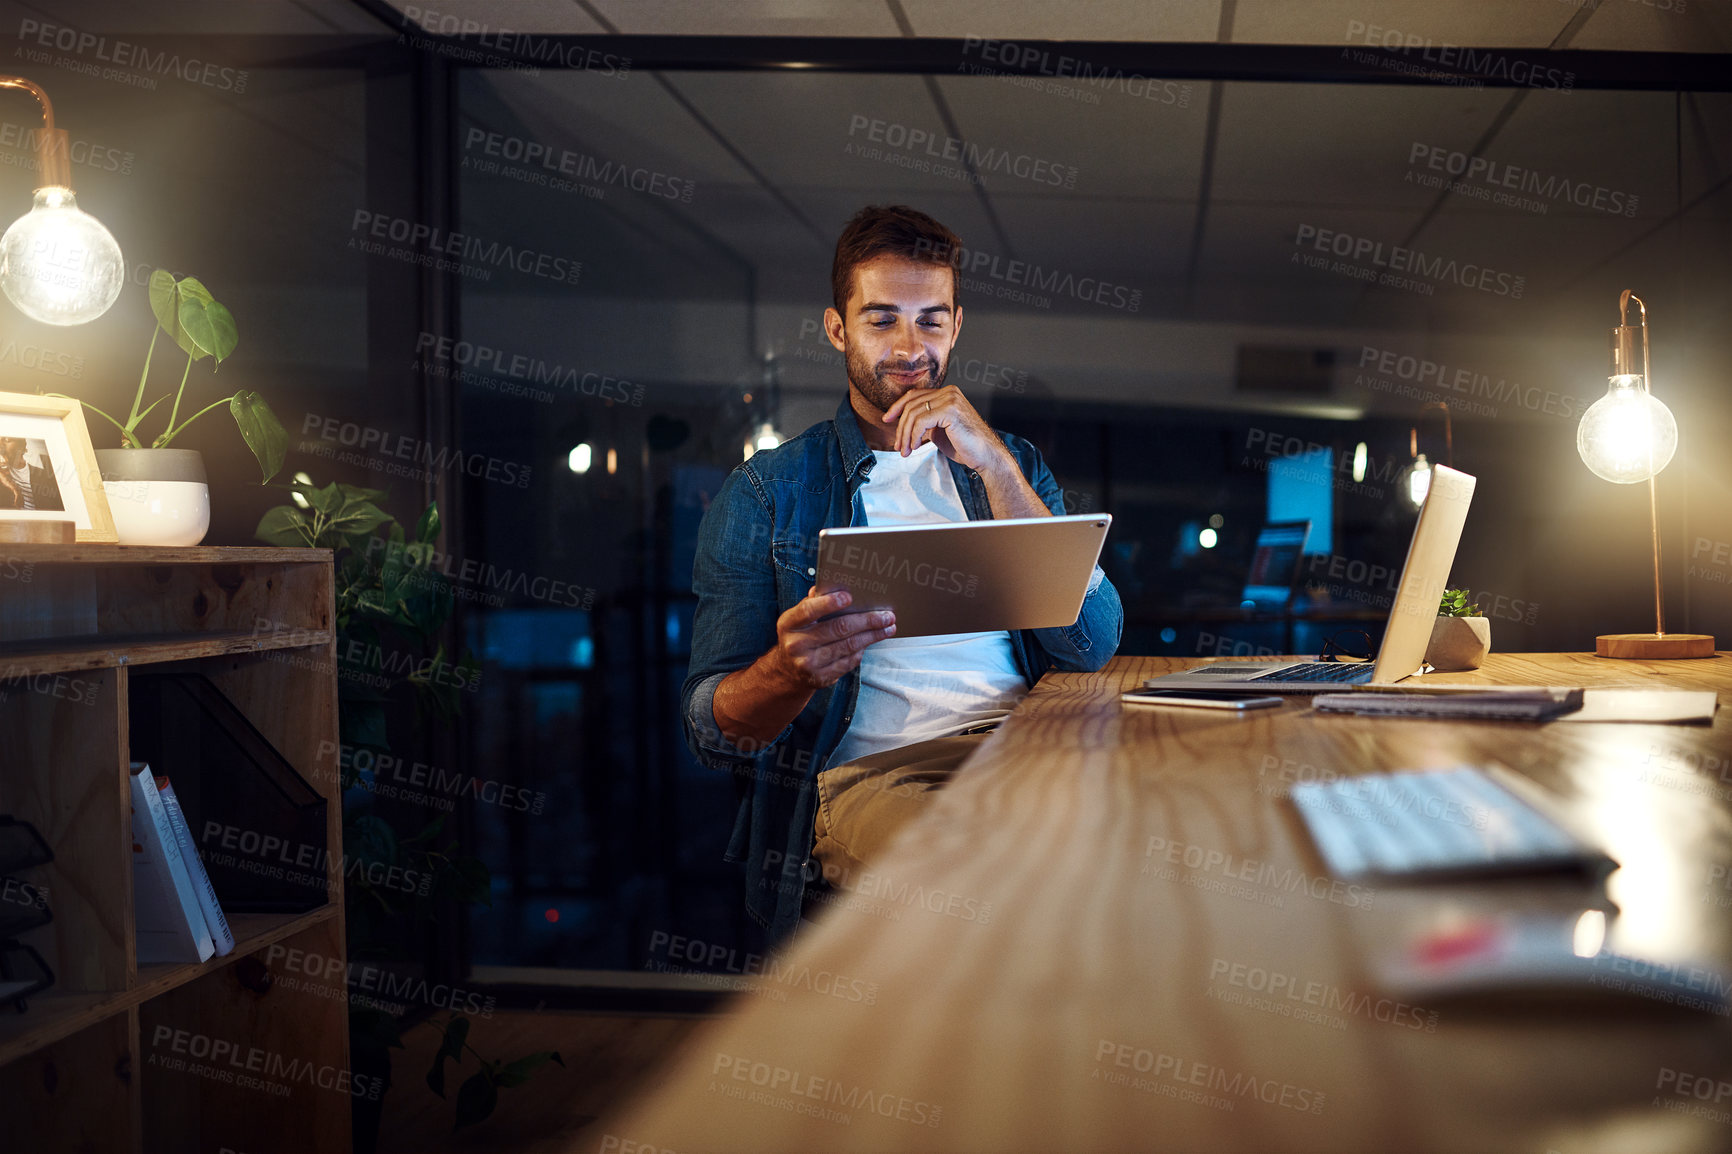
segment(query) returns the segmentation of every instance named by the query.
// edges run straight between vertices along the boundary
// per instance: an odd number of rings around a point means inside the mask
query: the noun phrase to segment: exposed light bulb
[[[1407,472],[1408,498],[1415,507],[1422,506],[1428,493],[1431,480],[1432,467],[1423,453],[1417,455],[1414,463]]]
[[[1218,542],[1218,532],[1213,528],[1204,527],[1198,534],[1198,544],[1205,549],[1213,549]]]
[[[1582,912],[1575,925],[1573,935],[1573,952],[1577,957],[1592,958],[1597,956],[1603,947],[1607,932],[1606,912],[1596,909],[1590,909]]]
[[[743,445],[744,458],[749,460],[755,452],[773,449],[782,444],[782,438],[769,421],[759,423],[755,431]]]
[[[1677,446],[1677,424],[1669,409],[1643,387],[1640,375],[1611,376],[1607,394],[1587,409],[1577,430],[1578,454],[1593,473],[1606,480],[1622,484],[1642,483],[1663,470],[1673,457]]]
[[[124,280],[123,258],[116,240],[100,222],[78,208],[71,188],[54,186],[37,189],[32,210],[13,223],[0,238],[0,288],[20,311],[35,320],[54,325],[73,325],[90,321],[106,312],[118,296]]]
[[[577,445],[571,449],[568,455],[568,468],[575,474],[582,475],[588,472],[592,464],[593,448],[588,442]]]
[[[301,509],[311,508],[310,502],[300,491],[292,491],[291,496],[292,502]],[[306,471],[301,471],[294,474],[293,481],[297,483],[311,486],[313,482],[311,477]]]

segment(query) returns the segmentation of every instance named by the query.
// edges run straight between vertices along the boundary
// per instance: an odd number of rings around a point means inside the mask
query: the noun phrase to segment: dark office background
[[[863,203],[909,202],[949,224],[972,252],[952,378],[995,423],[1040,445],[1075,508],[1116,517],[1102,563],[1125,599],[1125,654],[1309,651],[1343,627],[1377,628],[1388,591],[1371,573],[1399,568],[1415,511],[1403,495],[1414,448],[1481,478],[1452,581],[1482,593],[1499,650],[1584,650],[1597,632],[1646,629],[1650,607],[1646,489],[1602,483],[1576,457],[1578,414],[1605,390],[1605,339],[1626,286],[1649,304],[1656,392],[1678,417],[1682,449],[1659,486],[1671,626],[1732,636],[1728,497],[1732,362],[1732,89],[1728,8],[1546,0],[1445,10],[1415,2],[1300,12],[1284,0],[1188,5],[1013,6],[967,18],[939,0],[857,5],[842,19],[805,4],[671,19],[627,3],[445,5],[493,32],[432,38],[384,2],[126,5],[0,3],[12,66],[50,88],[62,125],[98,159],[73,165],[80,202],[113,230],[137,276],[112,312],[85,329],[49,330],[7,310],[3,340],[76,356],[76,380],[0,355],[5,386],[126,406],[150,327],[142,282],[152,266],[201,277],[237,316],[242,345],[221,377],[265,394],[293,435],[287,472],[384,488],[399,518],[438,498],[459,605],[450,640],[474,650],[484,670],[455,731],[408,734],[409,753],[538,795],[531,811],[467,802],[456,826],[493,874],[492,907],[446,920],[428,956],[474,983],[613,988],[681,984],[659,969],[674,935],[702,942],[719,970],[759,944],[722,851],[733,818],[733,783],[694,764],[679,734],[678,691],[690,647],[692,543],[706,503],[764,422],[785,437],[830,416],[846,388],[842,366],[819,332],[835,233]],[[1331,520],[1300,568],[1301,621],[1246,620],[1238,595],[1275,484]],[[244,544],[280,491],[262,490],[239,438],[214,419],[190,435],[214,476],[212,544]],[[1489,271],[1488,289],[1436,274],[1393,288],[1306,263],[1324,233]],[[115,79],[94,49],[43,47],[43,25],[179,52],[247,75],[243,86],[152,73],[154,87]],[[1508,49],[1476,74],[1416,82],[1416,56],[1366,45],[1368,21],[1426,39]],[[377,448],[345,463],[346,431],[458,450],[481,467],[405,480]],[[20,137],[34,113],[21,97],[0,115],[0,190],[22,213],[32,186]],[[980,39],[1113,41],[1073,51],[1106,78],[1079,81]],[[1509,62],[1569,72],[1570,85],[1507,86]],[[453,271],[419,263],[453,232],[476,241]],[[946,138],[968,142],[968,161],[944,158]],[[1498,167],[1453,177],[1471,156]]]

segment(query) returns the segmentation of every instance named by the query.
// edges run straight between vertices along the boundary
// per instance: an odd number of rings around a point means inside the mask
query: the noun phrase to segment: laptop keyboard
[[[1331,872],[1340,877],[1378,876],[1391,878],[1437,873],[1494,873],[1608,863],[1602,851],[1583,843],[1479,767],[1363,775],[1295,786],[1290,793]]]
[[[1365,683],[1370,681],[1374,667],[1370,662],[1355,664],[1319,661],[1300,664],[1248,678],[1250,682],[1264,681],[1313,683]]]

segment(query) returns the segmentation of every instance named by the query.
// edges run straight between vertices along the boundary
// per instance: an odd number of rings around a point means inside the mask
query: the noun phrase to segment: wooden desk
[[[1330,882],[1282,789],[1294,775],[1500,761],[1544,784],[1624,864],[1607,889],[1622,908],[1606,944],[1627,953],[1695,956],[1732,970],[1732,890],[1714,868],[1732,862],[1732,658],[1650,663],[1518,653],[1448,681],[1714,688],[1722,707],[1713,726],[1457,723],[1316,716],[1302,698],[1253,716],[1119,707],[1117,692],[1186,660],[1121,657],[1100,673],[1049,675],[925,814],[888,849],[861,895],[836,904],[728,1014],[694,1036],[654,1095],[606,1124],[602,1149],[777,1151],[1527,1151],[1724,1150],[1732,1147],[1732,1024],[1615,999],[1590,1007],[1389,1006],[1368,979],[1365,958],[1427,911],[1535,903],[1569,909],[1582,889],[1559,882],[1380,892],[1368,904]],[[1253,970],[1281,974],[1337,1003],[1311,1019],[1255,1003]],[[1698,1105],[1660,1083],[1708,1075],[1710,1119],[1662,1109]]]

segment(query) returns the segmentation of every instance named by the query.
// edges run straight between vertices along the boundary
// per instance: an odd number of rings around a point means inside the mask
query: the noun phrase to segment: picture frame
[[[0,521],[74,521],[77,543],[118,543],[118,537],[80,401],[74,399],[33,394],[0,392]]]

